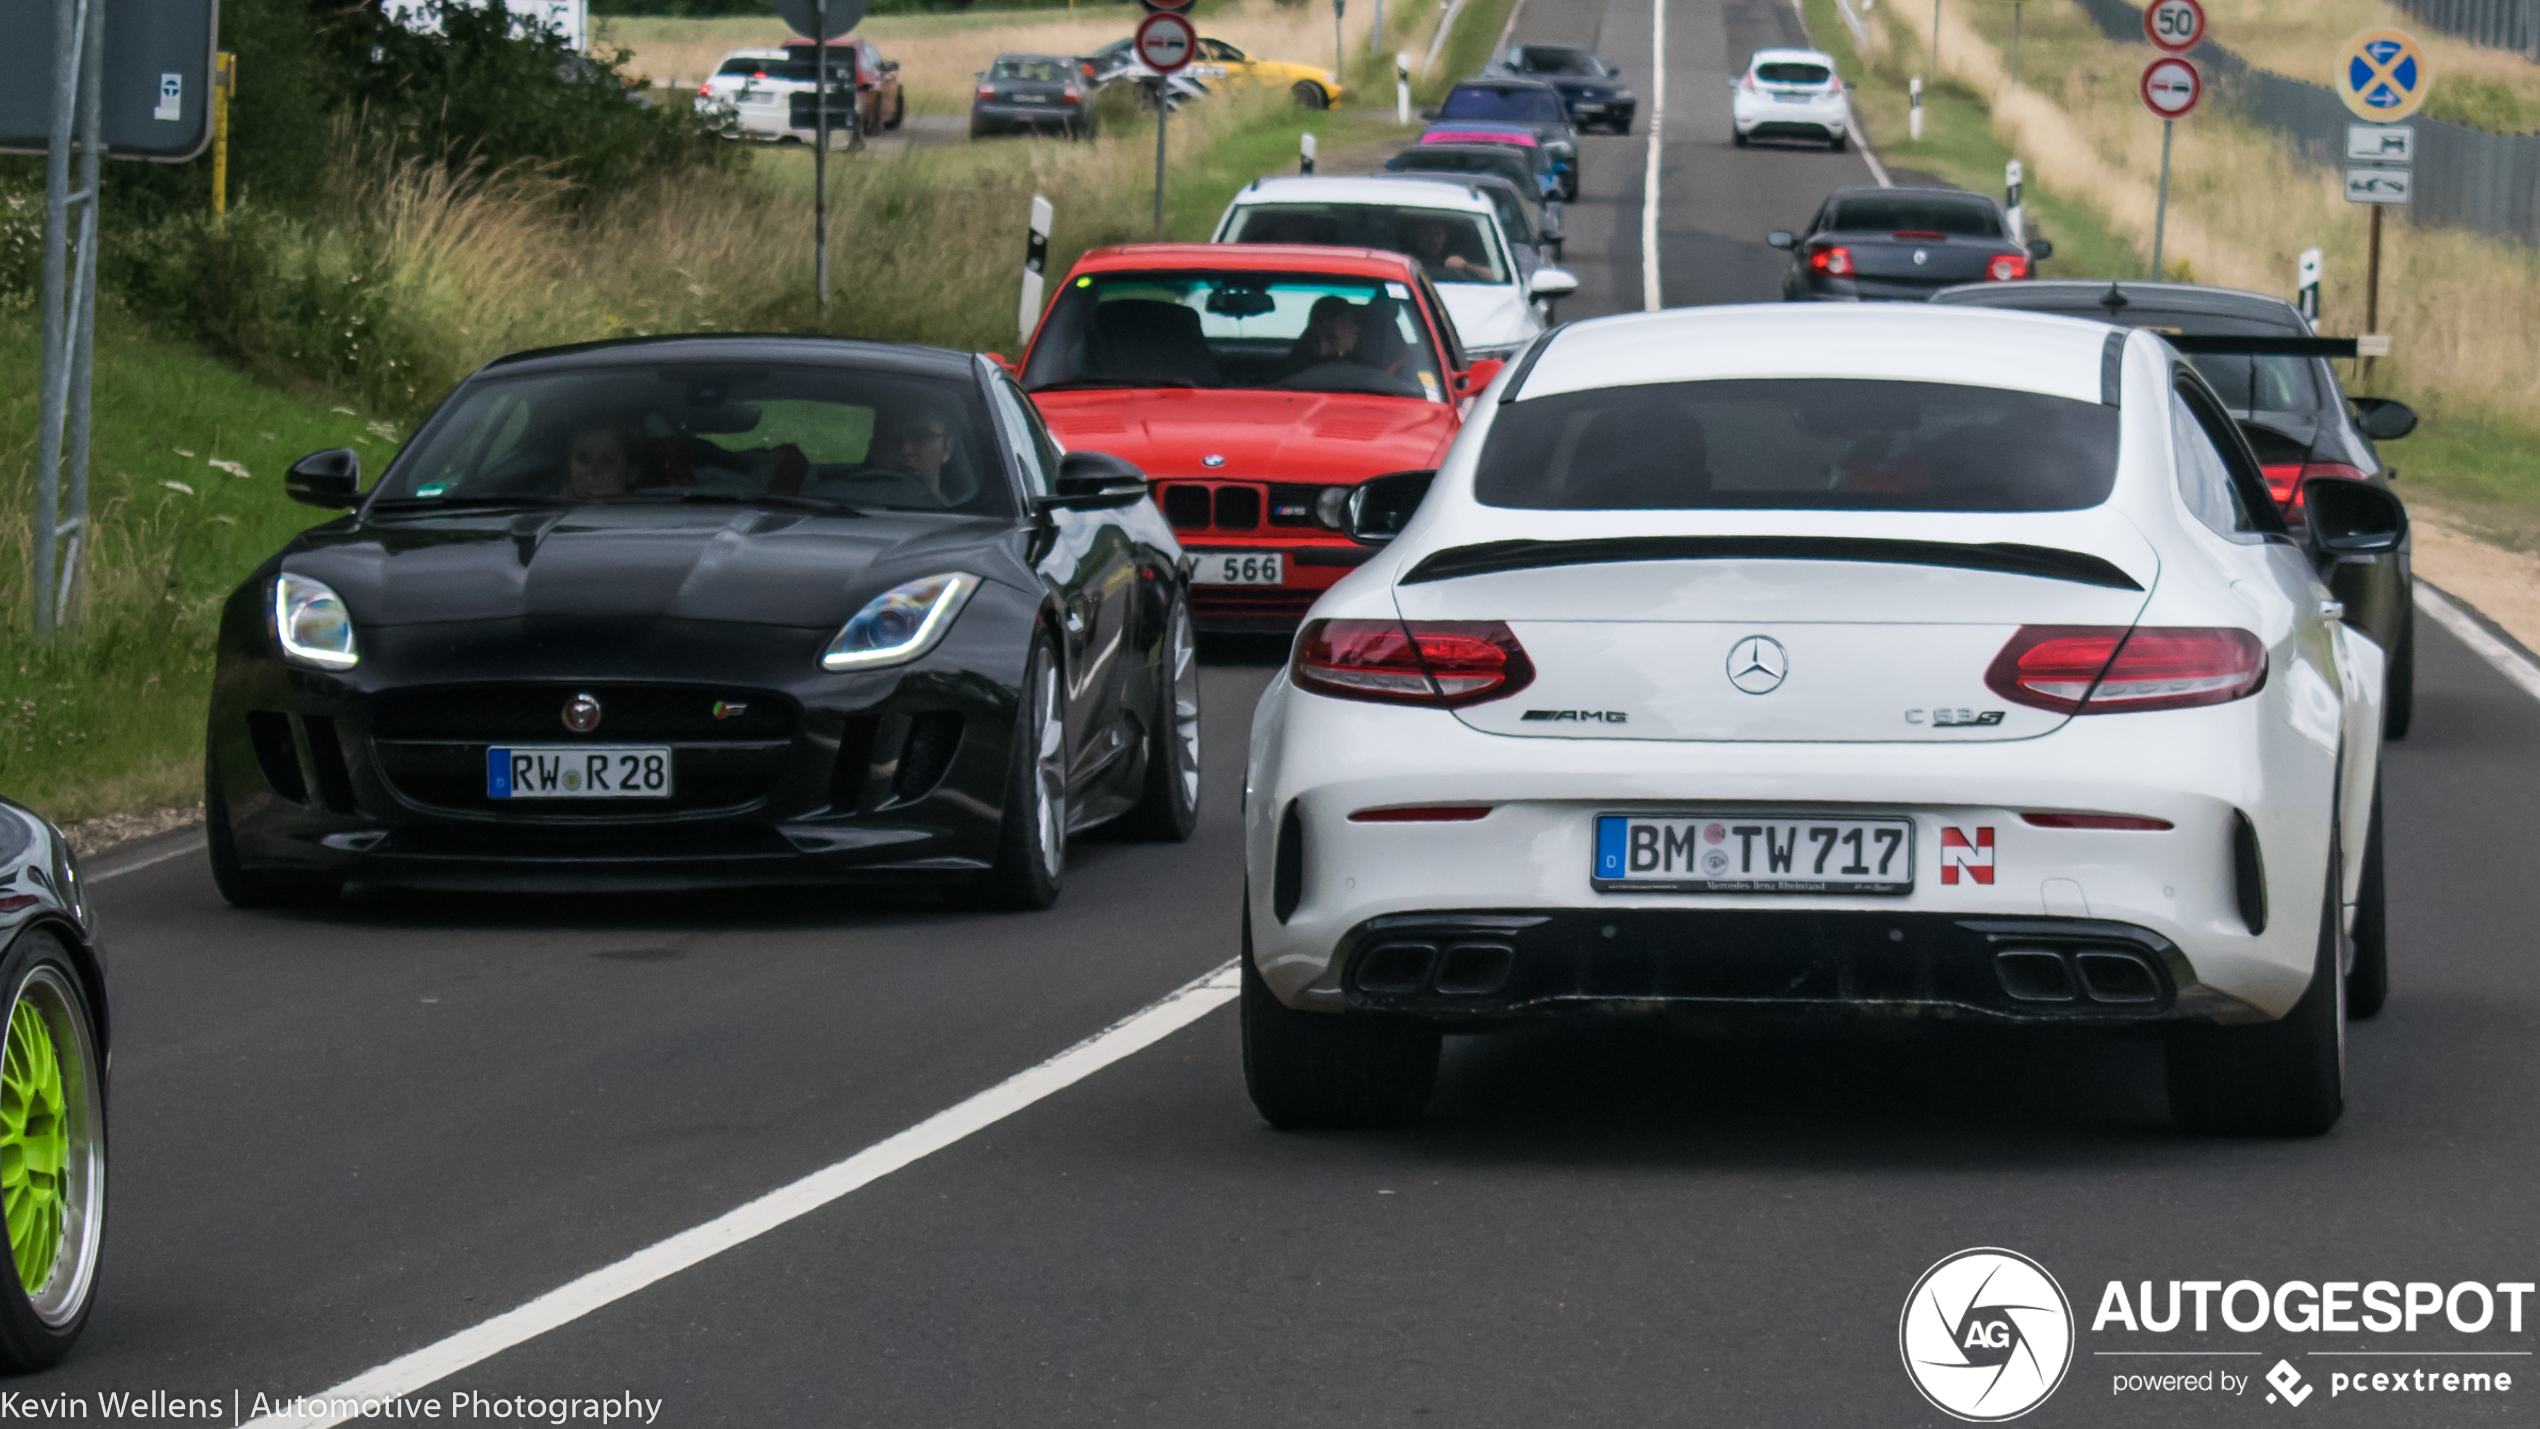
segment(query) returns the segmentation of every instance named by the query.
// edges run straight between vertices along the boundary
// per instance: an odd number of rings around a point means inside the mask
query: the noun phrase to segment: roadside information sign
[[[2166,53],[2176,55],[2191,50],[2204,39],[2207,21],[2203,6],[2196,0],[2156,0],[2143,11],[2144,31],[2149,42]]]
[[[2348,126],[2345,157],[2349,162],[2411,163],[2413,159],[2413,127],[2403,125],[2355,124]]]
[[[2349,109],[2360,118],[2381,122],[2399,121],[2415,113],[2429,98],[2433,82],[2431,66],[2416,40],[2409,33],[2391,28],[2371,28],[2349,39],[2337,60],[2332,86]]]
[[[1133,45],[1135,53],[1146,66],[1160,74],[1169,74],[1187,66],[1196,55],[1196,32],[1190,22],[1179,14],[1167,11],[1148,15],[1137,27]]]
[[[2185,117],[2198,105],[2202,92],[2201,74],[2193,63],[2175,55],[2154,60],[2143,72],[2138,86],[2142,101],[2153,114],[2167,121]]]
[[[2344,174],[2346,200],[2351,203],[2386,205],[2407,205],[2412,199],[2412,171],[2405,168],[2348,168]]]
[[[211,142],[210,107],[216,10],[213,0],[120,0],[106,6],[100,118],[106,158],[180,163],[198,156]],[[43,154],[48,150],[54,115],[55,5],[36,0],[7,0],[0,8],[0,114],[0,152]]]

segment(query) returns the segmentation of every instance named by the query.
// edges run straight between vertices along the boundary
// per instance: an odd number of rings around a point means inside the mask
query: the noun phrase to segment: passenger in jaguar
[[[604,420],[585,423],[574,432],[568,450],[566,494],[583,499],[625,495],[632,485],[635,463],[635,443],[622,423]]]

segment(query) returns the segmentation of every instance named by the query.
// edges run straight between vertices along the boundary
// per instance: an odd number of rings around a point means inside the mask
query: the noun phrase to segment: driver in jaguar
[[[953,451],[952,424],[942,413],[924,405],[915,403],[876,412],[874,433],[866,456],[867,463],[910,473],[942,496],[944,471]]]

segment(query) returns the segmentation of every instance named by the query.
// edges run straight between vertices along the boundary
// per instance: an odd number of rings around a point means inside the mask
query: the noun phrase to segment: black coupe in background
[[[300,535],[231,595],[222,618],[205,772],[210,857],[221,892],[241,906],[323,900],[350,878],[448,886],[667,887],[736,882],[939,881],[997,907],[1042,907],[1057,895],[1069,832],[1120,819],[1150,838],[1184,839],[1197,819],[1199,694],[1181,552],[1135,467],[1097,452],[1061,453],[1005,371],[975,354],[859,342],[775,337],[685,337],[587,345],[504,357],[464,381],[366,493],[349,449],[305,457],[287,478],[296,499],[352,513]]]

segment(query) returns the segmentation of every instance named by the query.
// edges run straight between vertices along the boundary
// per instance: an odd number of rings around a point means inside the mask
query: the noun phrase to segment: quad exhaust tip
[[[2035,948],[2005,950],[1995,955],[1995,970],[2003,992],[2018,1002],[2071,1004],[2082,1000],[2110,1004],[2147,1004],[2159,1001],[2161,985],[2158,975],[2144,957],[2128,952],[2100,949],[2073,952]]]
[[[1414,994],[1425,990],[1448,996],[1483,996],[1499,990],[1507,983],[1515,970],[1515,948],[1504,943],[1458,942],[1443,945],[1427,942],[1393,942],[1368,951],[1355,979],[1361,991],[1384,994]]]

